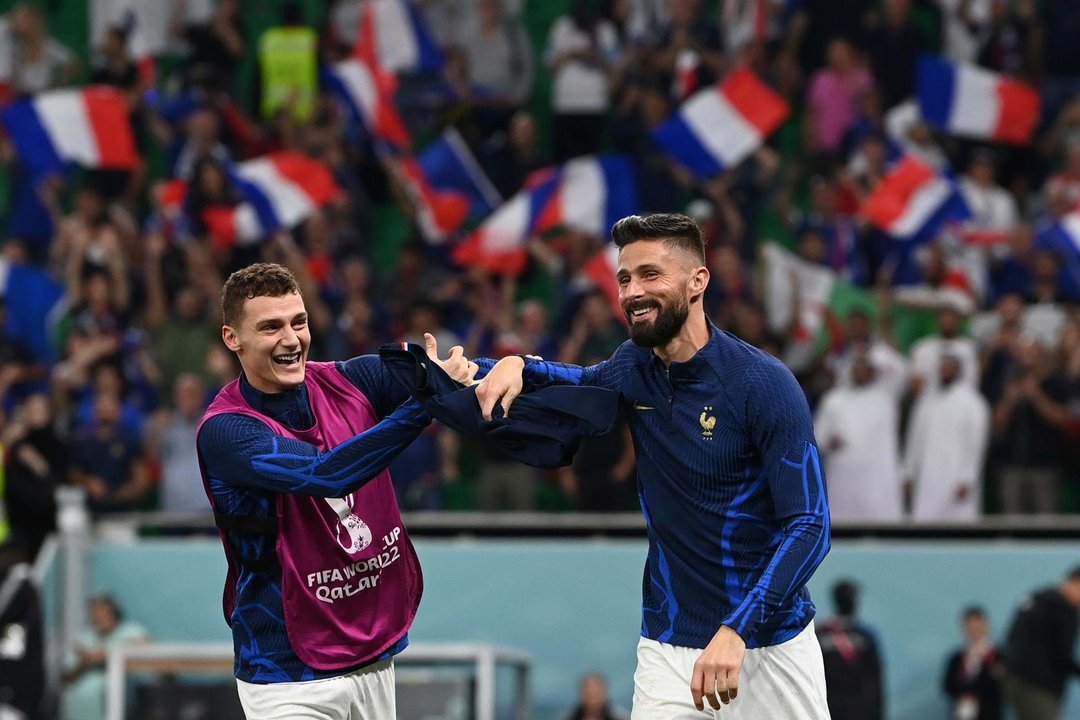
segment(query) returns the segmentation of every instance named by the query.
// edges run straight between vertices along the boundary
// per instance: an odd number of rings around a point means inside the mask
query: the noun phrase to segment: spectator
[[[891,107],[911,97],[915,91],[915,69],[919,54],[927,50],[927,44],[911,15],[911,0],[887,0],[882,4],[881,17],[867,35],[866,44],[871,60],[873,74],[882,94],[882,102],[885,107]]]
[[[583,297],[569,334],[563,342],[559,352],[559,361],[574,364],[584,364],[584,358],[605,358],[610,356],[618,346],[625,342],[627,335],[625,325],[618,320],[606,295],[601,290],[594,290]]]
[[[174,5],[172,28],[173,35],[187,42],[190,49],[184,70],[186,80],[190,84],[201,78],[217,78],[223,87],[230,87],[246,48],[246,41],[240,15],[240,0],[218,0],[212,14],[207,22],[186,22],[186,10],[190,0],[178,0]]]
[[[990,637],[986,613],[981,607],[971,606],[964,610],[962,616],[965,641],[964,646],[953,653],[947,661],[943,681],[944,691],[951,701],[951,720],[1002,720],[1001,679],[1004,669],[998,649],[994,646]]]
[[[815,434],[822,448],[829,494],[831,519],[841,522],[898,521],[903,517],[903,499],[899,463],[899,398],[891,389],[876,379],[876,369],[866,353],[853,357],[850,384],[838,386],[825,394],[819,404],[815,420]]]
[[[1063,454],[1063,439],[1060,428],[1068,420],[1068,412],[1058,399],[1065,397],[1067,390],[1065,378],[1055,372],[1046,361],[1044,350],[1038,341],[1029,337],[1020,337],[1015,344],[1016,361],[1015,372],[1005,383],[1001,397],[994,409],[993,420],[994,430],[998,438],[997,469],[1001,512],[1012,514],[1025,513],[1050,514],[1060,510]]]
[[[874,370],[874,383],[884,388],[898,399],[903,397],[907,389],[909,371],[907,359],[897,348],[880,334],[873,332],[872,319],[868,310],[860,307],[852,310],[848,315],[843,335],[843,343],[835,348],[826,358],[826,364],[837,386],[851,385],[851,374],[854,361],[862,356],[870,362]]]
[[[589,672],[582,677],[579,690],[579,699],[577,707],[566,716],[565,720],[628,720],[629,716],[624,710],[612,704],[608,695],[607,680],[598,672]]]
[[[941,369],[944,357],[951,356],[960,364],[960,382],[973,388],[978,386],[979,378],[978,350],[975,342],[972,338],[961,335],[963,316],[955,304],[942,307],[937,314],[938,333],[921,339],[914,344],[910,350],[913,392],[920,398],[934,394],[940,387]]]
[[[484,137],[505,130],[510,117],[525,106],[532,91],[534,67],[532,45],[519,19],[507,15],[502,0],[479,0],[477,22],[468,26],[460,39],[460,50],[465,57],[472,109],[472,119]]]
[[[199,376],[190,372],[179,374],[174,384],[171,408],[159,410],[152,419],[147,436],[147,457],[158,469],[160,475],[159,508],[166,512],[185,513],[206,512],[208,507],[196,453],[196,431],[206,406],[207,391]]]
[[[282,7],[280,25],[265,30],[259,39],[258,56],[261,79],[261,98],[260,109],[263,119],[270,119],[283,111],[299,122],[307,121],[313,112],[317,90],[318,37],[314,30],[304,25],[301,4],[295,0],[288,0]]]
[[[74,80],[78,71],[78,62],[71,50],[47,34],[44,18],[39,10],[28,2],[19,2],[11,10],[8,16],[10,45],[4,51],[10,54],[10,87],[16,95],[31,95],[66,85]]]
[[[975,63],[979,48],[979,35],[988,24],[993,0],[935,0],[935,4],[940,8],[943,22],[942,50],[944,55],[951,61],[961,63]]]
[[[1065,686],[1070,675],[1080,675],[1080,664],[1073,654],[1080,625],[1080,567],[1074,567],[1057,586],[1039,589],[1024,598],[1014,616],[1007,638],[1004,654],[1006,669],[1005,688],[1006,698],[1019,720],[1060,720]]]
[[[991,0],[989,21],[977,36],[979,45],[976,63],[990,70],[1030,81],[1034,74],[1029,59],[1031,54],[1029,47],[1034,29],[1036,8],[1034,0]]]
[[[618,37],[614,25],[609,21],[600,17],[596,0],[573,0],[569,14],[557,18],[550,32],[544,57],[552,73],[552,153],[556,161],[564,161],[573,157],[593,153],[602,147],[610,101],[612,77],[619,55]]]
[[[483,154],[489,177],[503,198],[509,198],[522,188],[529,174],[550,164],[550,160],[539,144],[539,134],[535,118],[528,112],[523,110],[515,113],[510,119],[506,133],[496,135],[492,142],[486,144]]]
[[[982,490],[981,479],[990,428],[990,407],[975,388],[961,380],[961,361],[951,354],[943,354],[940,359],[938,390],[921,398],[914,408],[906,436],[904,465],[906,495],[913,497],[912,514],[916,520],[937,520],[968,521],[977,519],[982,512]]]
[[[806,144],[811,153],[827,166],[838,160],[842,141],[855,122],[861,96],[873,87],[873,77],[863,64],[854,46],[847,39],[835,38],[829,42],[826,67],[816,71],[810,80],[806,98]]]
[[[884,720],[883,672],[878,640],[872,629],[857,619],[859,587],[849,580],[840,580],[832,586],[834,615],[821,621],[816,629],[824,660],[829,710],[832,720]]]
[[[21,548],[27,557],[33,558],[48,535],[55,530],[56,520],[55,490],[66,480],[68,449],[55,430],[53,416],[48,397],[42,393],[35,393],[27,398],[16,410],[11,420],[3,429],[0,439],[7,458],[4,464],[2,505],[6,509],[10,524],[11,542]]]
[[[724,68],[720,32],[716,25],[701,14],[701,0],[673,0],[669,3],[670,17],[655,45],[647,55],[656,74],[675,103],[681,102],[699,89],[715,83],[722,73]]]
[[[94,426],[78,433],[72,442],[72,459],[69,473],[71,482],[84,488],[87,492],[89,508],[96,514],[139,510],[151,488],[150,477],[140,440],[120,424],[121,402],[115,395],[103,394],[96,398],[94,413]]]
[[[1019,220],[1019,213],[1015,198],[1007,191],[996,183],[997,159],[994,151],[981,147],[973,153],[966,173],[960,181],[961,193],[973,216],[965,222],[964,231],[965,239],[970,243],[989,245],[1003,241]]]
[[[109,595],[99,595],[90,599],[88,606],[90,628],[78,639],[75,649],[75,657],[70,659],[63,678],[66,688],[64,692],[62,720],[105,720],[104,701],[106,686],[105,665],[109,649],[119,646],[143,643],[149,641],[149,635],[141,625],[124,619],[124,615],[118,604]]]
[[[25,553],[23,548],[15,544],[0,544],[0,586],[11,593],[0,608],[0,717],[16,720],[37,720],[45,717],[46,674],[44,632],[45,616],[41,594],[32,576],[28,562],[33,556]]]

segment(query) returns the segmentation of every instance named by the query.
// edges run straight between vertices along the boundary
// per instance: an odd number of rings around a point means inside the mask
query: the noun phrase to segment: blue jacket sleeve
[[[782,524],[782,539],[773,557],[745,599],[722,623],[738,632],[745,639],[752,637],[756,628],[803,588],[830,548],[830,523],[824,476],[813,432],[812,418],[805,397],[793,375],[778,363],[751,366],[744,379],[746,423],[762,460],[762,477],[769,487],[777,520]]]
[[[328,451],[322,451],[308,443],[276,434],[267,425],[252,417],[240,414],[225,414],[216,416],[207,421],[199,433],[198,448],[210,478],[227,485],[283,493],[291,493],[321,497],[341,497],[360,488],[384,469],[415,439],[430,422],[429,416],[417,402],[410,400],[374,426]]]
[[[610,359],[588,367],[527,358],[523,369],[524,391],[529,391],[554,384],[589,386],[618,390],[622,373],[627,367],[620,352],[616,351]],[[479,358],[474,360],[478,365],[477,379],[482,379],[492,368],[497,361],[489,358]]]
[[[408,393],[395,382],[377,354],[368,354],[354,357],[348,360],[335,363],[341,373],[370,400],[378,417],[383,418],[392,412],[408,399]]]

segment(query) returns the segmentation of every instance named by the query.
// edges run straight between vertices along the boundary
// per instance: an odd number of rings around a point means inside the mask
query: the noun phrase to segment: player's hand
[[[465,356],[461,345],[452,347],[447,358],[442,361],[438,356],[437,339],[429,333],[425,333],[424,336],[426,353],[431,361],[439,365],[453,380],[470,386],[478,369],[477,364],[468,360]]]
[[[489,422],[492,418],[492,412],[496,404],[501,404],[504,416],[508,413],[513,400],[521,393],[523,386],[522,372],[524,368],[524,360],[516,356],[509,356],[499,360],[489,373],[477,384],[476,393],[483,418]]]
[[[710,706],[714,709],[720,709],[721,705],[730,703],[738,695],[739,674],[745,654],[746,644],[742,637],[732,629],[722,625],[694,664],[690,690],[697,710],[705,710],[704,700],[708,700]]]

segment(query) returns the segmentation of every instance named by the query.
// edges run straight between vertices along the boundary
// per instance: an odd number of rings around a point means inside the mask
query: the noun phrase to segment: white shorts
[[[718,720],[829,720],[822,655],[812,621],[799,635],[779,645],[747,650],[740,672],[737,697],[719,710],[713,710],[706,699],[704,712],[695,708],[690,687],[694,665],[703,650],[665,644],[641,637],[637,651],[638,660],[631,720],[702,720],[709,717]]]
[[[237,680],[239,698],[247,720],[391,720],[396,717],[395,680],[393,660],[387,659],[364,667],[346,675],[317,681],[255,684]]]

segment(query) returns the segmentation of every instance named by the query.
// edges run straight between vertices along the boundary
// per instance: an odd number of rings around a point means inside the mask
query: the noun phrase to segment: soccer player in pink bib
[[[223,341],[240,359],[241,377],[222,389],[206,412],[198,431],[198,453],[205,487],[224,546],[229,568],[224,591],[224,612],[233,632],[238,692],[247,717],[252,720],[343,719],[375,720],[395,717],[393,656],[407,646],[409,629],[420,600],[423,582],[418,559],[401,519],[387,466],[431,422],[425,411],[393,383],[376,354],[332,363],[307,362],[310,339],[307,313],[295,277],[281,265],[257,263],[231,274],[223,289]],[[437,360],[434,338],[428,338],[429,355],[456,379],[469,383],[476,368],[455,347],[446,361]]]

